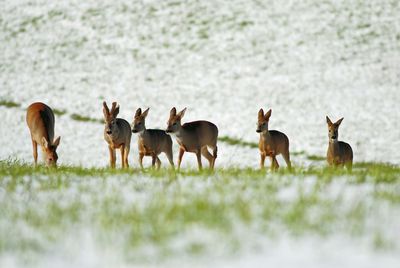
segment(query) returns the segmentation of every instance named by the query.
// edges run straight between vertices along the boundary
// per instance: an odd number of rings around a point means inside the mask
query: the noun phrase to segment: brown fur
[[[177,114],[175,107],[171,109],[166,132],[169,133],[175,133],[180,149],[178,159],[178,169],[179,171],[184,152],[191,152],[196,154],[199,170],[203,169],[202,168],[201,154],[209,161],[209,165],[211,170],[214,168],[217,155],[217,149],[218,129],[216,125],[207,121],[199,121],[189,122],[181,125],[181,120],[185,113],[186,108]],[[208,150],[209,146],[213,151],[212,155]]]
[[[51,108],[43,103],[37,102],[32,104],[28,107],[26,117],[26,121],[30,131],[32,143],[34,160],[35,166],[37,163],[37,147],[38,143],[41,146],[44,160],[47,166],[56,166],[58,157],[56,150],[60,142],[60,137],[54,140],[54,134],[55,120],[53,112]]]
[[[344,118],[339,119],[336,123],[332,123],[328,116],[326,116],[327,126],[328,124],[328,130],[329,144],[327,152],[327,161],[329,166],[342,167],[346,166],[349,171],[352,171],[353,153],[351,146],[346,142],[338,141],[338,130],[341,123]]]
[[[264,164],[266,156],[270,157],[271,163],[271,170],[275,170],[279,168],[279,165],[276,159],[276,155],[282,154],[283,157],[290,171],[291,165],[289,149],[289,140],[287,136],[283,133],[275,130],[269,130],[268,127],[269,119],[272,113],[271,109],[264,115],[263,109],[260,109],[258,115],[257,133],[260,133],[259,145],[259,149],[261,158],[260,165],[261,169],[264,169]]]
[[[142,169],[143,167],[143,156],[152,156],[152,166],[153,168],[157,162],[157,169],[159,169],[161,165],[161,162],[158,156],[161,152],[165,153],[170,163],[172,168],[174,168],[172,146],[172,140],[170,136],[163,130],[155,129],[147,129],[145,125],[145,120],[149,112],[149,108],[142,113],[141,108],[138,108],[135,114],[134,120],[132,124],[132,133],[139,133],[138,138],[139,159],[139,163]]]
[[[126,120],[116,117],[119,112],[119,107],[116,102],[113,102],[111,112],[106,103],[107,102],[103,102],[103,112],[105,121],[104,138],[107,143],[108,143],[110,160],[110,166],[115,169],[116,161],[116,149],[120,149],[121,153],[121,157],[122,167],[125,168],[129,167],[128,158],[129,153],[130,149],[131,134],[131,129],[129,124]]]

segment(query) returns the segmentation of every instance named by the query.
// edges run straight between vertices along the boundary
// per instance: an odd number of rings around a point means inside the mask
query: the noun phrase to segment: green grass
[[[236,145],[244,147],[254,148],[258,148],[258,143],[254,142],[250,142],[244,141],[240,139],[235,138],[227,136],[222,136],[217,139],[221,142],[222,142],[226,143],[230,145]]]
[[[168,168],[158,170],[149,168],[144,170],[135,168],[123,169],[118,168],[114,169],[108,168],[87,168],[79,166],[68,166],[64,165],[57,168],[48,168],[42,165],[35,166],[15,160],[0,160],[0,176],[8,176],[17,177],[32,174],[50,175],[63,174],[82,176],[101,176],[124,175],[145,175],[156,178],[174,177],[181,176],[185,177],[190,176],[208,176],[217,177],[221,176],[228,177],[242,177],[263,178],[267,176],[316,176],[320,179],[344,176],[348,176],[350,182],[396,183],[400,183],[400,167],[396,165],[381,163],[361,162],[353,164],[353,171],[350,173],[345,169],[325,167],[313,167],[307,168],[297,167],[293,167],[293,171],[291,172],[284,168],[279,169],[276,173],[270,173],[269,169],[263,170],[248,168],[218,168],[214,171],[210,171],[206,168],[201,171],[194,169],[185,169],[178,172],[172,170]]]
[[[0,253],[11,250],[25,256],[25,252],[45,252],[64,238],[65,234],[79,236],[75,231],[82,228],[92,230],[99,244],[111,244],[124,252],[124,258],[135,261],[147,258],[138,253],[142,247],[151,246],[156,248],[160,257],[182,253],[171,247],[172,242],[195,229],[200,229],[215,236],[215,241],[187,240],[181,250],[190,255],[208,254],[215,244],[229,242],[228,253],[233,253],[240,248],[243,238],[238,230],[254,233],[266,239],[274,239],[284,233],[296,237],[315,235],[323,237],[340,234],[352,237],[370,237],[371,247],[388,250],[395,247],[397,242],[380,229],[368,227],[365,222],[393,220],[390,210],[382,217],[381,207],[391,206],[394,212],[399,208],[400,196],[400,167],[381,163],[356,163],[351,174],[342,169],[294,167],[293,173],[283,169],[276,173],[248,168],[235,168],[217,169],[213,172],[188,169],[177,172],[167,169],[155,170],[95,168],[88,168],[77,166],[61,166],[57,168],[36,167],[16,160],[2,160],[0,164],[0,224],[4,230],[0,234]],[[346,188],[360,188],[355,202],[349,202]],[[339,183],[343,189],[330,197],[329,189]],[[30,235],[19,228],[29,228],[35,235]],[[370,191],[364,191],[366,185],[373,185]],[[287,191],[291,192],[290,196],[284,195]]]
[[[17,103],[12,101],[4,100],[0,100],[0,106],[4,106],[9,108],[20,107],[20,104]]]
[[[54,114],[60,116],[61,116],[67,113],[67,111],[66,110],[62,110],[54,108],[52,109]]]
[[[326,157],[315,155],[307,155],[307,159],[313,161],[326,161]]]
[[[72,119],[76,121],[88,122],[99,123],[103,123],[104,121],[105,120],[93,118],[85,116],[84,116],[77,114],[73,113],[75,114],[71,114],[71,119]]]

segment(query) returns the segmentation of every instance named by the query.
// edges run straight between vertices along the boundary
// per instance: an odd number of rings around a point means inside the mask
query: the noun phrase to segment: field
[[[94,1],[37,1],[2,1],[0,8],[0,176],[0,267],[266,267],[378,267],[400,267],[400,235],[400,95],[399,91],[400,19],[398,1],[267,1],[245,0],[223,1]],[[103,136],[102,101],[117,101],[121,106],[120,117],[132,122],[135,109],[151,107],[146,127],[165,129],[170,107],[187,108],[183,122],[199,119],[211,120],[219,127],[219,153],[215,173],[197,172],[194,154],[185,154],[181,173],[170,172],[165,156],[161,171],[139,170],[136,138],[133,134],[129,170],[109,170],[108,151]],[[62,137],[58,151],[60,167],[56,170],[32,166],[31,142],[25,120],[26,106],[35,101],[45,102],[53,108],[56,115],[56,134]],[[287,172],[282,158],[278,158],[282,168],[277,174],[258,170],[259,159],[256,128],[257,112],[260,108],[273,109],[269,128],[281,130],[289,137],[294,173]],[[335,120],[344,116],[339,138],[351,144],[354,151],[355,168],[352,173],[326,168],[325,156],[328,143],[325,115]],[[175,161],[178,148],[173,137]]]
[[[261,267],[264,262],[289,264],[299,262],[317,267],[324,264],[328,266],[343,265],[350,261],[355,265],[372,267],[379,264],[389,267],[399,263],[394,254],[398,251],[400,168],[389,165],[380,165],[368,163],[358,164],[350,177],[345,171],[322,168],[296,169],[294,173],[283,172],[272,174],[250,169],[218,169],[213,173],[188,170],[178,174],[169,170],[126,171],[97,168],[88,169],[80,167],[63,166],[56,170],[22,164],[17,162],[5,161],[0,166],[2,196],[0,249],[6,261],[10,258],[10,263],[23,266],[34,263],[40,267],[59,264],[63,267],[72,266],[105,267],[135,264],[142,266],[161,265],[187,265],[195,260],[198,266],[211,264],[219,267],[221,259],[229,259],[223,266],[238,266],[236,253],[247,254],[251,264]],[[345,248],[332,249],[332,245],[336,246],[345,241]],[[285,253],[291,255],[286,261]],[[253,261],[259,257],[259,263]],[[386,255],[382,252],[394,253]]]

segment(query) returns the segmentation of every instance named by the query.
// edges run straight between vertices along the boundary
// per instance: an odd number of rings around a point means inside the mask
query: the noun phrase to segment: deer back
[[[170,136],[165,131],[158,129],[146,129],[143,134],[138,140],[139,149],[142,148],[146,148],[147,150],[152,151],[158,154],[162,152],[167,152],[171,150],[172,146],[172,140]]]
[[[55,121],[53,112],[50,107],[43,103],[38,102],[30,105],[27,110],[26,120],[32,137],[37,143],[42,144],[42,136],[50,143],[52,143],[54,138],[54,133]]]
[[[353,159],[353,152],[351,147],[348,143],[340,141],[336,141],[338,142],[329,143],[327,154],[327,160],[329,164],[343,164],[347,162],[351,162]]]
[[[263,133],[260,134],[259,147],[260,151],[272,151],[276,154],[284,153],[284,152],[288,151],[289,144],[289,140],[287,136],[283,133],[279,131],[275,130],[268,130],[268,135],[264,135]],[[268,153],[270,152],[265,152]]]
[[[192,121],[194,122],[189,122],[182,125],[183,132],[182,130],[179,137],[177,136],[179,142],[180,142],[189,150],[197,149],[207,145],[208,146],[216,146],[218,135],[218,129],[216,125],[208,121]]]

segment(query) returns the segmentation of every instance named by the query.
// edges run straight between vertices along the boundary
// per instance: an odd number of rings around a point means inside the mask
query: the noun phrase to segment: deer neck
[[[175,135],[178,140],[182,141],[184,139],[186,132],[185,130],[181,125],[176,133],[175,131]]]
[[[271,140],[271,136],[269,131],[267,129],[265,132],[264,130],[261,134],[260,132],[260,135],[264,140],[268,142],[269,141]]]
[[[337,139],[333,140],[334,139],[329,139],[329,149],[334,155],[338,153],[339,151],[339,143]]]
[[[117,141],[118,140],[120,135],[120,131],[118,127],[116,128],[115,128],[114,132],[113,130],[111,134],[106,134],[108,133],[104,132],[105,134],[108,138],[110,140],[113,142]]]
[[[145,126],[144,129],[142,131],[138,132],[139,137],[143,139],[145,135],[147,132],[147,130]]]

